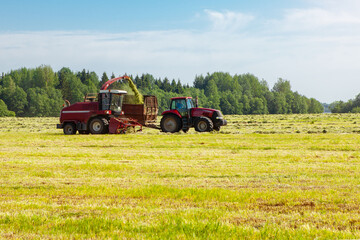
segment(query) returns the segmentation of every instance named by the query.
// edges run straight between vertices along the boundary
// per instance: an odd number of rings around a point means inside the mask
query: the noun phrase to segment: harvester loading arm
[[[120,80],[127,79],[125,80],[129,80],[131,78],[125,75],[117,78],[114,78],[109,80],[103,84],[100,90],[105,90],[112,84]]]

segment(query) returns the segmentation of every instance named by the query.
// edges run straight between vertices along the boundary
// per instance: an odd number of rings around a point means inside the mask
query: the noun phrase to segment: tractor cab
[[[110,89],[108,90],[100,90],[98,97],[99,106],[99,110],[111,110],[112,114],[116,116],[121,115],[123,114],[122,110],[123,96],[128,93],[124,90],[120,90]]]
[[[191,97],[176,97],[178,98],[173,98],[171,99],[170,110],[177,110],[180,114],[182,117],[186,117],[190,116],[190,110],[195,107]]]

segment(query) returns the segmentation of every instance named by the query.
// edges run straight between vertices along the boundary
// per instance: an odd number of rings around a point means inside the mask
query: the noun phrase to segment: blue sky
[[[34,67],[44,64],[50,65],[56,71],[64,66],[80,72],[83,68],[96,72],[100,75],[104,71],[118,75],[126,72],[133,74],[151,73],[156,77],[180,79],[184,83],[192,83],[195,76],[216,71],[223,71],[235,74],[252,73],[256,76],[267,81],[270,87],[280,78],[290,80],[293,90],[310,97],[314,97],[323,102],[331,102],[337,100],[347,100],[360,93],[360,29],[360,0],[264,0],[244,1],[226,0],[140,1],[46,0],[0,0],[0,72],[5,72],[22,67]]]
[[[221,10],[229,10],[243,12],[250,12],[263,17],[273,16],[280,13],[284,9],[303,5],[302,1],[294,0],[289,1],[283,0],[272,0],[244,1],[240,0],[221,1],[209,0],[147,1],[143,0],[125,1],[107,0],[103,1],[89,0],[31,0],[1,0],[0,27],[1,31],[33,31],[56,30],[92,30],[112,32],[127,31],[161,30],[184,29],[189,29],[200,30],[206,26],[206,22],[199,19],[203,13],[204,9]]]

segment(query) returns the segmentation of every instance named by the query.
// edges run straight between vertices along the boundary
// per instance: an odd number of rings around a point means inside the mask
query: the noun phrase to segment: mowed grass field
[[[192,129],[186,134],[166,134],[154,129],[146,129],[141,133],[122,135],[81,135],[67,136],[55,128],[58,118],[0,118],[0,239],[7,239],[235,239],[360,239],[360,114],[322,114],[317,115],[225,116],[230,123],[219,132],[198,134]]]

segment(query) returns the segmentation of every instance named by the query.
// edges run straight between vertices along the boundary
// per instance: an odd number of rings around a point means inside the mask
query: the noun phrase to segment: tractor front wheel
[[[213,130],[213,123],[209,118],[205,117],[200,117],[195,121],[195,125],[194,126],[196,131],[201,132],[209,132]]]
[[[63,131],[65,135],[71,135],[76,134],[76,127],[74,123],[66,123],[63,128]]]
[[[161,120],[161,121],[160,125],[163,132],[169,132],[173,133],[175,132],[179,132],[181,128],[181,122],[180,118],[174,115],[165,115]]]
[[[95,118],[91,120],[89,124],[89,129],[92,134],[101,134],[106,133],[107,121],[105,118]]]

